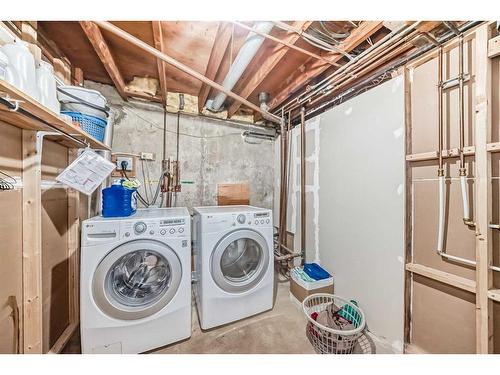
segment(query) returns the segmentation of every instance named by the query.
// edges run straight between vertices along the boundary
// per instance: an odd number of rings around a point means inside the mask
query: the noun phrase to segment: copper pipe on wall
[[[443,118],[442,114],[443,102],[443,76],[442,72],[443,68],[443,48],[441,45],[438,52],[438,176],[444,176],[443,159],[442,153],[443,151]]]
[[[459,172],[461,177],[466,175],[465,158],[464,152],[465,138],[464,131],[465,133],[464,114],[464,75],[463,71],[464,65],[463,47],[464,49],[463,35],[461,34],[459,38],[459,73],[458,77],[459,81],[459,106],[460,110],[459,117],[459,135],[460,141],[459,145],[460,167]]]
[[[285,208],[286,203],[284,200],[284,176],[285,178],[284,170],[285,159],[284,161],[285,154],[284,152],[285,148],[285,120],[283,110],[280,125],[280,188],[279,211],[279,217],[278,240],[278,251],[281,255],[281,247],[283,243],[283,215]]]
[[[301,107],[301,151],[300,155],[301,173],[301,253],[302,257],[301,262],[302,266],[305,262],[306,246],[306,220],[305,222],[306,214],[306,162],[305,158],[306,150],[306,140],[305,117],[305,107]]]

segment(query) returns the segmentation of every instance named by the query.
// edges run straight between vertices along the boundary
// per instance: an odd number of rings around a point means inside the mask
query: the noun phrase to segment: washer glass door
[[[226,291],[233,293],[243,292],[252,289],[264,276],[268,268],[269,258],[269,249],[265,240],[260,234],[252,230],[242,229],[230,233],[220,240],[212,254],[212,276],[219,287]]]
[[[94,277],[93,286],[94,298],[101,309],[109,315],[121,319],[137,319],[146,317],[159,311],[171,301],[179,286],[182,272],[180,261],[171,248],[164,244],[153,240],[140,240],[128,242],[114,249],[103,259],[97,268]]]

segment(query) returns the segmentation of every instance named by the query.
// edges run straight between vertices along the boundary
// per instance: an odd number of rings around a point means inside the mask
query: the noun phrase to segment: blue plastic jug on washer
[[[109,187],[102,190],[102,217],[125,217],[130,216],[136,212],[137,206],[137,188],[133,187],[123,186],[125,179],[118,179]]]

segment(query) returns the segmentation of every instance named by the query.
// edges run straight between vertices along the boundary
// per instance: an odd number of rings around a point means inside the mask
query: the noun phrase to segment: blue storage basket
[[[71,117],[73,121],[78,122],[83,130],[100,142],[104,141],[105,134],[105,130],[107,123],[107,121],[95,116],[83,114],[78,112],[66,111],[61,111],[61,114],[65,114]]]

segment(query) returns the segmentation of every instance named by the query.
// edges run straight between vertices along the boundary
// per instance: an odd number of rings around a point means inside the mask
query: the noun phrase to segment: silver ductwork
[[[257,52],[260,48],[266,37],[250,32],[245,41],[229,70],[222,84],[223,87],[228,90],[232,90],[235,85],[243,74],[246,69]],[[216,112],[221,111],[227,96],[224,92],[219,92],[214,99],[208,100],[206,103],[206,108],[211,111]],[[273,22],[257,22],[253,28],[260,32],[268,34],[273,27]]]

